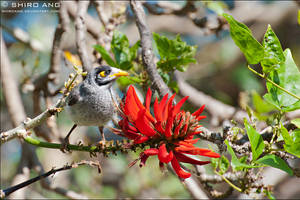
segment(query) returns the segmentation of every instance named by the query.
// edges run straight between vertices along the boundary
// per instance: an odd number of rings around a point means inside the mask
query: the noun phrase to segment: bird
[[[78,126],[97,126],[101,134],[102,138],[100,143],[105,144],[105,138],[103,130],[105,124],[111,120],[115,112],[116,108],[114,101],[115,95],[112,86],[116,79],[122,76],[128,76],[129,73],[114,67],[104,65],[93,68],[87,75],[85,79],[79,84],[72,89],[66,99],[65,109],[70,117],[74,124],[63,141],[61,150],[64,152],[65,149],[68,150],[67,146],[69,143],[69,138],[73,130]]]

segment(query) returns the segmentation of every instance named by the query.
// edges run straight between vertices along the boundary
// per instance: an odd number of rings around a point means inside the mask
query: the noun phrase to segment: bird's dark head
[[[93,81],[95,83],[99,86],[107,85],[111,83],[115,80],[121,76],[126,76],[130,75],[126,72],[116,68],[108,66],[100,66],[93,69],[93,70],[89,72],[87,79],[89,79],[89,81]]]

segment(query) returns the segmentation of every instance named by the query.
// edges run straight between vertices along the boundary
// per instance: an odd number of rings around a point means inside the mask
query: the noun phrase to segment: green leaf
[[[284,50],[285,61],[279,68],[270,72],[269,77],[272,81],[295,95],[300,96],[300,73],[292,57],[290,50],[288,49]],[[300,109],[300,103],[298,99],[292,96],[280,89],[268,82],[266,84],[268,92],[264,97],[266,100],[274,105],[278,108],[284,111],[289,111],[293,110]]]
[[[254,162],[260,155],[261,155],[263,151],[265,146],[264,143],[262,136],[248,123],[246,119],[245,119],[244,123],[246,131],[250,141],[252,153],[252,158]]]
[[[296,119],[291,120],[292,125],[293,124],[298,128],[300,128],[300,118],[296,118]]]
[[[225,156],[222,155],[220,162],[219,169],[220,167],[220,173],[223,174],[228,170],[230,164],[228,160]]]
[[[219,158],[211,158],[210,162],[211,160],[211,165],[215,171],[217,169],[219,162]]]
[[[298,10],[298,25],[300,25],[300,10]]]
[[[296,156],[299,158],[300,158],[300,129],[295,129],[290,135],[289,133],[285,127],[281,124],[281,134],[285,142],[284,147],[284,148],[287,152]]]
[[[128,70],[133,66],[132,61],[136,58],[137,54],[137,50],[139,46],[140,42],[139,41],[134,44],[130,49],[130,46],[129,41],[126,35],[116,30],[115,29],[111,43],[111,49],[113,53],[118,66],[123,70]]]
[[[174,71],[176,69],[180,71],[184,71],[186,70],[186,66],[191,63],[196,63],[196,59],[194,59],[194,58],[196,51],[197,46],[191,46],[182,41],[179,35],[177,35],[175,39],[171,40],[164,36],[160,36],[159,34],[155,33],[153,33],[153,37],[157,47],[159,55],[160,55],[160,59],[157,63],[157,67],[163,71],[164,72]]]
[[[281,122],[281,128],[280,126],[281,134],[285,142],[285,144],[290,145],[294,144],[293,143],[293,140],[288,131],[283,125]]]
[[[239,171],[244,169],[242,168],[253,168],[258,166],[256,166],[248,165],[240,162],[238,158],[236,156],[233,150],[229,144],[228,140],[225,140],[225,144],[227,145],[227,149],[228,151],[231,156],[231,161],[232,169],[235,171]]]
[[[130,59],[131,61],[135,59],[136,59],[137,55],[137,51],[140,45],[140,40],[138,40],[130,49]]]
[[[270,200],[276,200],[276,199],[272,194],[271,192],[267,190],[266,192],[265,190],[265,192],[267,196]]]
[[[109,65],[113,67],[117,67],[117,65],[110,56],[108,52],[107,52],[105,48],[99,45],[95,45],[93,46],[96,51],[100,53],[102,57],[107,63]]]
[[[265,156],[256,161],[257,163],[267,165],[276,168],[280,169],[286,172],[290,175],[293,175],[293,172],[286,163],[286,162],[279,157],[276,157],[278,156],[271,154],[269,154]]]
[[[117,83],[122,86],[125,87],[131,84],[141,83],[142,82],[138,77],[122,76],[123,77],[119,77],[117,80]]]
[[[252,99],[255,110],[259,113],[266,113],[274,110],[276,107],[275,108],[272,104],[268,103],[261,98],[259,94],[255,91],[253,91],[252,94]]]
[[[249,28],[245,25],[235,20],[231,15],[224,13],[223,15],[228,22],[230,26],[230,34],[232,38],[236,44],[244,54],[249,64],[256,64],[260,62],[264,57],[264,49],[260,43],[253,37],[251,32]]]
[[[263,42],[264,50],[264,58],[261,62],[262,67],[264,72],[267,73],[271,71],[280,67],[285,61],[285,57],[279,40],[273,31],[270,25],[269,24],[266,32],[264,36]]]

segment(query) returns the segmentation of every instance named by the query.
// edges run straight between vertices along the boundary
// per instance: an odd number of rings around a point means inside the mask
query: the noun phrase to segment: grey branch
[[[0,29],[1,33],[1,80],[3,88],[4,95],[9,114],[13,123],[14,128],[16,126],[23,121],[26,117],[25,111],[22,105],[23,105],[20,94],[19,94],[18,90],[18,86],[12,71],[10,70],[12,69],[5,44],[3,39],[2,36],[2,29]],[[2,141],[2,133],[1,135],[1,143]]]
[[[79,1],[78,3],[77,10],[77,14],[75,19],[76,37],[76,44],[78,51],[79,56],[82,62],[84,72],[85,71],[90,71],[91,67],[92,69],[92,64],[90,59],[89,58],[86,43],[86,30],[87,30],[85,22],[85,15],[86,15],[89,3],[89,1]]]
[[[87,30],[94,38],[98,38],[100,33],[101,33],[101,29],[102,25],[96,20],[87,13],[85,15],[85,23]],[[66,4],[67,10],[71,17],[74,19],[77,17],[77,3],[74,1],[64,1],[61,3]]]
[[[148,74],[150,79],[152,82],[152,88],[158,91],[160,95],[161,96],[162,96],[168,93],[171,94],[170,90],[169,89],[162,79],[157,70],[157,68],[154,59],[154,55],[152,45],[152,35],[146,22],[146,16],[143,8],[141,2],[132,0],[130,3],[132,10],[136,17],[136,24],[138,28],[141,40],[142,54],[142,58],[144,66]]]
[[[189,97],[188,101],[194,105],[198,107],[199,107],[205,104],[206,105],[206,109],[212,116],[216,118],[216,124],[226,119],[230,119],[234,118],[237,121],[243,123],[243,119],[248,117],[247,113],[246,112],[239,109],[237,109],[229,105],[227,105],[217,100],[212,97],[207,95],[200,91],[199,91],[193,87],[183,80],[177,72],[175,72],[175,74],[177,81],[180,93],[183,96],[189,96]]]

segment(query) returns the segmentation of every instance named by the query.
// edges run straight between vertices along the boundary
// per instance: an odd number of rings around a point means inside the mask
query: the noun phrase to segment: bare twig
[[[89,3],[89,1],[79,1],[78,3],[77,10],[77,14],[75,19],[76,35],[76,45],[78,50],[79,56],[82,62],[84,72],[85,71],[90,71],[92,68],[92,64],[88,54],[86,43],[86,30],[87,30],[85,22],[85,15],[86,15]]]
[[[85,161],[85,160],[83,161],[69,165],[68,164],[60,168],[56,169],[54,169],[54,168],[47,172],[38,176],[28,180],[19,184],[3,190],[1,190],[0,195],[1,193],[1,198],[4,198],[8,196],[12,193],[33,183],[40,180],[45,178],[53,174],[53,175],[58,172],[71,169],[74,168],[76,168],[81,165],[85,165],[94,166],[98,167],[99,174],[101,171],[100,163],[91,161]],[[87,199],[86,197],[82,196],[78,196],[78,198],[82,198]]]
[[[100,33],[101,33],[101,23],[100,23],[88,14],[86,13],[84,17],[84,19],[87,31],[95,38],[98,38]],[[70,15],[73,19],[76,19],[77,15],[77,3],[74,1],[63,1],[63,4],[66,4],[67,10]]]
[[[132,9],[136,17],[136,24],[138,28],[141,39],[142,55],[142,57],[143,63],[151,81],[152,81],[152,87],[159,92],[160,96],[162,96],[168,93],[171,94],[170,90],[169,89],[162,79],[157,70],[156,65],[154,61],[154,55],[152,45],[152,35],[146,22],[146,17],[145,13],[141,4],[141,2],[132,0],[130,3]]]

